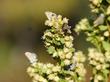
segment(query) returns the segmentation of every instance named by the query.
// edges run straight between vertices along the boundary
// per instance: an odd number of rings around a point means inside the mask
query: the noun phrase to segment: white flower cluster
[[[56,64],[47,63],[47,64],[40,63],[39,61],[35,61],[36,58],[33,54],[33,57],[27,59],[31,60],[31,63],[36,62],[35,65],[31,65],[28,69],[27,71],[32,78],[33,78],[33,82],[82,82],[84,79],[86,72],[84,65],[85,60],[85,56],[84,55],[81,51],[75,52],[74,48],[73,47],[73,38],[71,34],[70,29],[68,25],[68,19],[66,18],[62,18],[62,16],[61,15],[57,15],[54,13],[50,12],[46,12],[46,15],[48,19],[45,23],[47,25],[53,27],[49,29],[48,29],[44,32],[43,41],[44,39],[45,46],[47,49],[48,53],[52,55],[52,57],[56,60]],[[28,53],[29,58],[30,57],[30,53]]]
[[[79,52],[75,52],[73,57],[73,61],[76,65],[75,73],[76,71],[78,75],[80,76],[82,76],[81,77],[78,78],[81,79],[83,79],[84,78],[85,74],[86,74],[86,70],[84,66],[84,62],[86,61],[86,57],[84,55],[81,51],[77,51]],[[81,78],[82,77],[83,77],[83,78]]]
[[[49,64],[44,64],[39,62],[35,65],[37,66],[31,67],[30,66],[27,70],[27,71],[32,78],[33,78],[33,82],[46,82],[51,81],[58,82],[60,79],[58,75],[58,74],[61,70],[61,67],[57,65],[56,67],[55,65],[48,63]]]
[[[110,51],[110,38],[109,40],[110,36],[110,28],[109,30],[110,24],[110,14],[109,16],[110,12],[110,6],[109,8],[110,4],[110,1],[108,0],[90,0],[91,3],[90,4],[91,7],[92,5],[91,10],[95,10],[99,9],[98,10],[97,12],[94,12],[93,17],[97,17],[94,19],[95,18],[91,19],[90,18],[90,22],[88,19],[82,19],[76,26],[75,30],[78,34],[80,31],[86,32],[85,33],[87,36],[87,41],[89,41],[96,47],[101,50],[104,49],[103,51]],[[107,4],[109,5],[106,5]]]
[[[47,25],[51,27],[60,28],[63,24],[67,23],[65,24],[68,24],[68,19],[67,18],[63,18],[63,20],[61,15],[58,15],[58,16],[54,13],[50,12],[47,12],[45,13],[48,19],[47,21],[46,19],[45,25]]]
[[[89,20],[87,19],[83,19],[77,24],[75,29],[74,29],[78,34],[81,30],[82,31],[87,35],[87,41],[91,42],[96,48],[97,49],[89,49],[89,52],[88,57],[89,63],[92,67],[92,74],[93,72],[91,82],[107,82],[108,76],[109,78],[110,66],[110,0],[90,0],[90,4],[91,10],[93,13],[91,17],[93,16],[95,18],[90,18]]]
[[[85,18],[81,20],[76,26],[75,30],[76,32],[80,32],[82,30],[87,30],[89,26],[89,22],[88,19]]]
[[[90,6],[92,10],[92,12],[98,13],[99,11],[99,7],[100,7],[103,0],[90,0],[91,3]]]
[[[74,49],[73,46],[73,38],[70,34],[66,35],[65,36],[65,31],[63,30],[67,29],[66,31],[70,30],[70,28],[68,28],[68,19],[64,18],[63,19],[61,15],[57,15],[54,13],[50,12],[46,12],[46,15],[48,19],[45,23],[46,23],[46,25],[53,27],[55,28],[52,28],[48,30],[48,28],[44,33],[43,39],[45,40],[45,44],[47,48],[49,53],[52,54],[53,57],[57,57],[57,58],[59,57],[61,59],[67,59],[63,61],[66,63],[64,64],[70,64],[68,60],[69,58],[70,60],[73,54]],[[56,46],[60,46],[58,47],[59,48],[55,47],[55,44]],[[52,23],[52,25],[49,25],[49,23]],[[64,25],[63,27],[63,24],[66,24],[66,26]],[[61,45],[62,47],[61,49],[60,47]],[[57,27],[58,25],[58,28],[56,28]],[[54,46],[52,46],[53,44]]]
[[[89,53],[88,56],[90,57],[88,59],[89,59],[89,63],[90,63],[90,65],[93,67],[93,78],[92,79],[94,80],[94,82],[100,82],[100,81],[104,81],[106,77],[105,76],[106,75],[109,74],[109,70],[108,69],[110,67],[110,64],[109,63],[107,63],[110,60],[110,57],[109,56],[110,56],[110,53],[103,54],[104,53],[98,52],[96,49],[93,49],[93,48],[89,49]],[[109,57],[108,59],[106,58]],[[108,59],[109,59],[109,60]]]
[[[107,12],[105,14],[109,15],[110,13],[110,5],[106,5],[109,4],[110,4],[110,1],[108,0],[88,0],[92,3],[90,5],[92,12],[97,13],[101,12],[100,11],[104,12]],[[105,11],[104,10],[104,8],[105,10],[104,5],[108,6],[107,10]],[[105,3],[106,3],[106,4],[105,5]]]
[[[102,0],[90,0],[90,2],[91,2],[96,6],[100,6],[100,2],[101,4]]]
[[[85,75],[86,71],[84,67],[85,58],[82,52],[80,50],[79,52],[75,52],[75,54],[72,59],[72,61],[70,67],[69,67],[66,69],[65,69],[60,65],[56,65],[49,63],[45,64],[38,62],[36,62],[36,65],[28,67],[27,71],[30,76],[31,77],[33,78],[33,82],[50,82],[48,81],[55,82],[61,82],[59,81],[64,82],[75,82],[84,80]],[[69,59],[68,61],[70,61]]]
[[[110,5],[109,5],[106,12],[107,15],[110,15]]]
[[[94,49],[89,49],[89,55],[88,53],[90,64],[96,67],[97,70],[99,70],[105,69],[109,66],[105,64],[106,61],[103,53],[99,52]]]
[[[106,51],[108,52],[105,52],[106,61],[110,63],[110,51]]]

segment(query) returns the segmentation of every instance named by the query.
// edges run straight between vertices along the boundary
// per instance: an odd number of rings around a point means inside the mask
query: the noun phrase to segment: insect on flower
[[[52,17],[55,16],[56,18],[56,14],[48,11],[46,13],[45,11],[46,17],[47,15],[48,20],[52,20]]]
[[[66,70],[69,70],[70,71],[75,69],[76,65],[77,64],[69,64],[71,65],[64,66],[65,71]]]
[[[94,25],[95,27],[99,25],[104,23],[105,14],[104,16],[104,14],[100,14],[98,18],[94,21]]]
[[[29,52],[25,52],[25,56],[27,57],[31,64],[38,62],[37,61],[37,55],[34,53]]]

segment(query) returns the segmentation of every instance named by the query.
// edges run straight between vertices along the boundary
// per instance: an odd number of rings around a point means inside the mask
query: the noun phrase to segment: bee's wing
[[[27,52],[25,54],[26,58],[27,57],[30,62],[31,63],[35,63],[37,60],[37,55],[35,53]]]

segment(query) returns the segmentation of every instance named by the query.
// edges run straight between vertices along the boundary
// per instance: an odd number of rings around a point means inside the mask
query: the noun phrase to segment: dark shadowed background
[[[45,62],[51,62],[52,60],[50,56],[46,53],[46,50],[43,44],[43,42],[41,38],[43,34],[43,32],[48,28],[44,25],[45,19],[46,21],[45,11],[51,11],[57,14],[60,14],[70,19],[69,21],[69,25],[71,25],[73,29],[75,25],[81,18],[88,17],[89,15],[89,6],[88,1],[90,0],[0,0],[0,82],[32,82],[30,78],[27,74],[26,72],[26,68],[29,66],[29,62],[28,61],[24,55],[25,52],[28,51],[33,52],[37,54],[40,61]],[[74,42],[75,44],[75,48],[78,49],[85,51],[86,47],[87,47],[88,43],[86,43],[84,39],[84,35],[80,36],[77,36]]]

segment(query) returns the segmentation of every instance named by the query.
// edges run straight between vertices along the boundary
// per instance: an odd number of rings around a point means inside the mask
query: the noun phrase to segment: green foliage
[[[105,41],[102,42],[104,48],[106,51],[110,51],[110,43]]]

